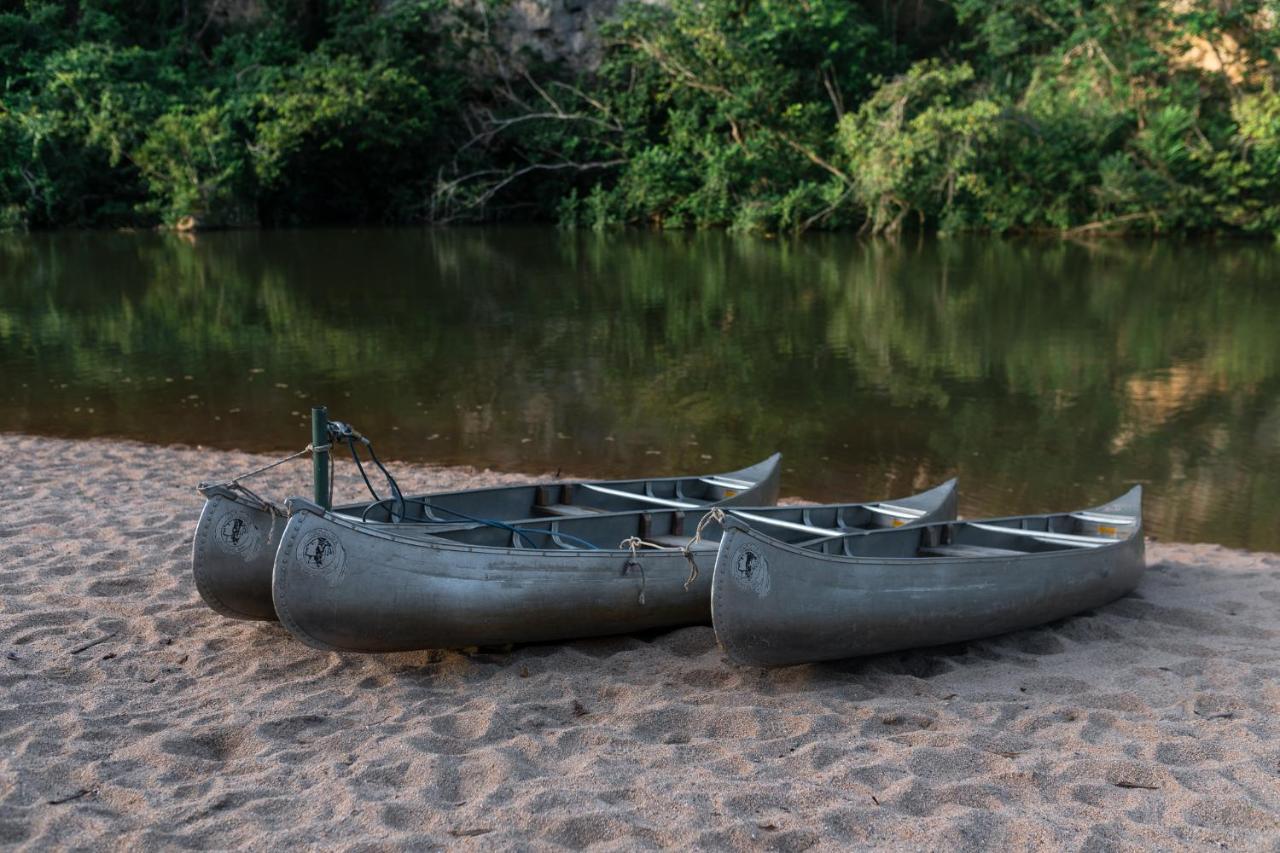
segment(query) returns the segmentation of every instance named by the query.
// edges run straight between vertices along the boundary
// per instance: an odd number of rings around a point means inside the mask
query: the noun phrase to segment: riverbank
[[[380,657],[318,653],[295,642],[279,625],[225,620],[202,605],[190,576],[190,540],[201,505],[193,482],[250,469],[269,457],[117,442],[60,440],[8,434],[0,526],[0,843],[42,848],[94,844],[106,836],[121,847],[293,845],[402,847],[547,845],[803,847],[863,844],[976,850],[993,846],[1272,846],[1280,836],[1280,555],[1163,542],[1149,545],[1150,570],[1136,594],[1092,614],[986,641],[838,664],[764,671],[732,666],[720,654],[710,628],[475,653],[429,652]],[[467,469],[397,466],[414,491],[522,479]],[[306,465],[265,476],[267,493],[306,492]],[[340,468],[339,492],[356,495],[354,475]]]

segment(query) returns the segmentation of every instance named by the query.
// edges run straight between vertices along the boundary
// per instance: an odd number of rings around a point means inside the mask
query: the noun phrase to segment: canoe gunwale
[[[702,482],[724,488],[726,484],[712,484],[712,480],[720,478],[754,477],[739,494],[690,506],[690,511],[740,503],[743,495],[753,493],[760,498],[758,505],[772,505],[776,503],[782,455],[779,451],[762,460],[731,472],[635,478],[619,480],[565,479],[539,480],[404,496],[405,503],[416,503],[428,510],[439,509],[438,502],[444,499],[508,490],[550,486],[579,488],[605,486],[617,490],[616,495],[642,501],[654,484],[672,484]],[[372,521],[367,518],[369,511],[376,507],[394,505],[398,500],[394,495],[378,500],[354,503],[333,507],[330,512],[349,516],[362,524],[442,526],[465,524],[465,520]],[[628,492],[620,487],[639,486],[644,491]],[[535,516],[506,519],[510,521],[532,521]],[[616,510],[611,512],[643,511],[646,507],[638,506],[632,510]]]
[[[367,536],[432,551],[449,551],[463,553],[487,553],[537,557],[556,556],[575,556],[630,555],[630,549],[597,548],[593,549],[577,548],[509,547],[466,544],[443,538],[430,538],[400,534],[391,530],[398,525],[370,527],[368,522],[345,518],[332,512],[327,512],[312,501],[302,498],[290,498],[286,503],[291,520],[295,515],[306,514],[315,516],[330,524],[343,528],[359,536]],[[637,515],[651,510],[613,513],[601,513],[594,518],[621,515]],[[644,549],[645,555],[662,553],[668,549]],[[528,522],[529,518],[514,521]]]
[[[448,539],[406,535],[395,532],[396,524],[380,524],[376,526],[324,509],[309,499],[294,496],[285,502],[289,517],[301,513],[309,514],[361,536],[369,536],[428,550],[509,555],[513,557],[556,557],[631,556],[630,548],[560,548],[477,545],[457,542]],[[956,482],[953,478],[942,485],[918,494],[887,501],[816,504],[800,504],[780,506],[709,506],[687,509],[657,507],[596,514],[585,518],[594,521],[622,517],[636,517],[646,514],[681,511],[702,518],[718,507],[725,513],[724,527],[739,526],[750,529],[748,524],[737,517],[736,512],[753,513],[794,510],[808,511],[863,507],[874,510],[877,504],[910,500],[938,492],[944,495],[934,511],[928,511],[912,524],[890,529],[900,530],[910,526],[940,522],[933,515],[943,509],[954,493]],[[683,557],[684,549],[674,546],[660,549],[644,548],[637,552],[645,556],[669,554]],[[550,533],[560,519],[519,519],[523,523],[542,523]],[[868,530],[850,530],[832,538],[873,533]]]
[[[723,526],[726,532],[731,528],[768,541],[770,546],[796,555],[828,561],[855,564],[890,564],[913,565],[977,560],[981,558],[947,556],[925,557],[912,556],[902,557],[878,557],[823,553],[791,543],[775,539],[726,512]],[[878,535],[885,532],[921,528],[944,524],[976,524],[998,526],[1003,522],[1071,516],[1077,511],[1066,511],[994,518],[971,519],[921,520],[895,528],[887,528],[876,530],[853,530],[822,541],[837,542],[845,538]],[[1068,553],[1101,553],[1125,544],[1132,539],[1143,535],[1143,518],[1140,512],[1132,517],[1132,527],[1125,536],[1090,547],[1073,547],[1065,541],[1061,550],[1028,552],[1004,559],[1060,558]],[[1015,528],[1006,528],[1008,535],[1033,537],[1047,532]],[[1141,489],[1137,487],[1130,494]]]
[[[827,554],[770,537],[738,519],[726,517],[725,528],[744,532],[769,541],[770,546],[800,556],[850,564],[892,564],[904,566],[977,560],[981,557],[932,556],[882,557]],[[1125,544],[1143,531],[1140,522],[1130,535],[1093,547],[1074,547],[1064,542],[1064,547],[1057,550],[1022,553],[1004,558],[1020,561],[1038,558],[1060,558],[1066,554],[1084,554],[1101,553]],[[851,531],[838,537],[815,541],[836,542],[843,538],[878,534],[882,532],[897,531],[948,523],[965,524],[966,520],[934,521],[878,530]],[[1009,530],[1009,534],[1034,536],[1035,531]],[[1012,519],[1046,517],[1042,516],[1019,516],[992,520],[999,521]],[[1060,516],[1066,513],[1052,513],[1048,517]]]

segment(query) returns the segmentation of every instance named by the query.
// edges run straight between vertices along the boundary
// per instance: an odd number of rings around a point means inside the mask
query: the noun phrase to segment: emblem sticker
[[[769,593],[771,587],[767,559],[753,546],[748,544],[739,548],[733,559],[732,568],[732,575],[735,581],[742,587],[762,597]]]
[[[223,549],[233,553],[244,554],[255,551],[260,543],[260,537],[256,535],[257,531],[245,514],[235,511],[224,514],[218,523],[216,531],[217,539]]]
[[[330,531],[320,530],[311,533],[300,542],[296,551],[296,558],[304,568],[327,576],[333,582],[340,580],[345,561],[345,554],[343,548]]]

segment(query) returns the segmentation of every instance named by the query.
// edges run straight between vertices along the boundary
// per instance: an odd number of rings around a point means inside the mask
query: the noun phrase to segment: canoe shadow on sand
[[[399,679],[431,680],[443,670],[460,666],[498,670],[538,663],[563,666],[568,658],[575,659],[573,669],[588,668],[619,657],[656,652],[666,658],[683,659],[689,665],[711,665],[723,669],[723,677],[710,678],[716,685],[757,675],[761,681],[770,681],[774,692],[782,683],[794,690],[817,690],[853,683],[875,684],[886,679],[929,680],[961,670],[993,664],[1019,672],[1039,669],[1042,658],[1083,653],[1108,643],[1133,641],[1115,624],[1117,618],[1127,622],[1140,617],[1129,604],[1145,600],[1140,588],[1107,605],[1030,628],[967,641],[831,661],[767,668],[732,663],[718,644],[711,626],[678,627],[583,639],[451,649],[436,649],[380,654],[312,651],[318,657],[336,656],[347,665],[369,672],[368,686],[381,686]],[[279,624],[257,623],[252,628],[261,636],[255,645],[294,641]],[[633,686],[667,681],[674,673],[658,668],[628,674]],[[1153,563],[1147,571],[1158,572],[1163,566]]]

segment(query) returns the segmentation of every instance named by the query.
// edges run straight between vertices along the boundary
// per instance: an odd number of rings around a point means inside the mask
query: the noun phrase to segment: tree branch
[[[583,162],[565,161],[555,163],[534,163],[510,172],[493,169],[476,171],[449,181],[440,180],[431,200],[432,221],[444,223],[459,218],[462,211],[482,209],[503,189],[520,178],[535,172],[572,170],[580,172],[608,168],[625,164],[626,158]],[[474,196],[454,202],[463,184],[477,178],[505,174],[503,178],[482,189]],[[437,211],[449,211],[443,216],[437,215]]]

